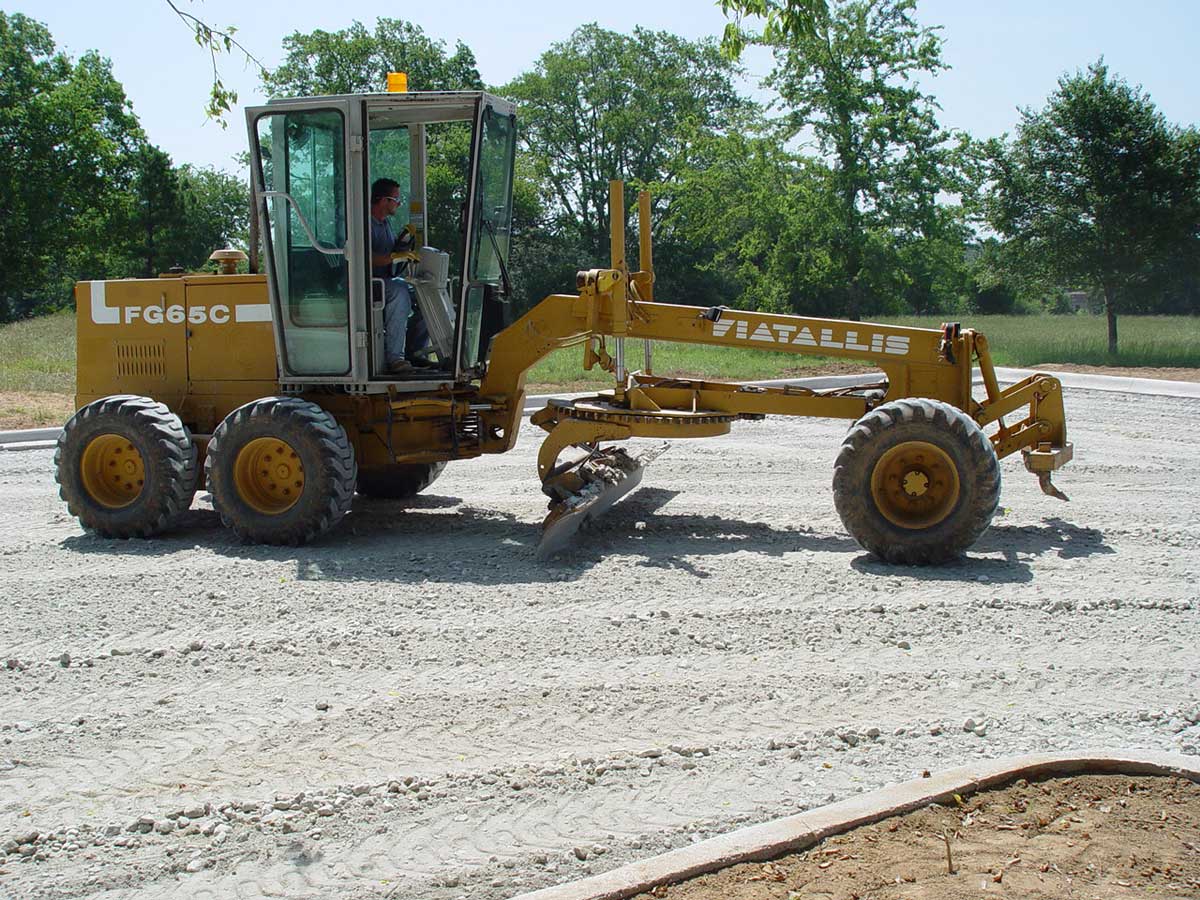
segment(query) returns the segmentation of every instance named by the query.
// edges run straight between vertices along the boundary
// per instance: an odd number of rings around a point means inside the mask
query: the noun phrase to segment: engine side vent
[[[144,378],[165,378],[165,341],[145,341],[137,342],[127,341],[114,344],[116,359],[116,371],[118,377]]]

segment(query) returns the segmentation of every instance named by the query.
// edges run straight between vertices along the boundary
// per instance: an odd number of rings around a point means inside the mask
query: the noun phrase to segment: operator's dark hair
[[[390,196],[393,191],[397,190],[400,186],[398,182],[389,178],[379,178],[371,185],[371,203],[373,204],[382,198]]]

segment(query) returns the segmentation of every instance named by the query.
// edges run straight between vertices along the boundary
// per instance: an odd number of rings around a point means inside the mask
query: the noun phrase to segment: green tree
[[[627,36],[589,24],[576,29],[568,40],[553,44],[529,70],[501,90],[520,102],[521,146],[533,163],[534,175],[543,188],[564,246],[585,253],[574,265],[593,264],[607,259],[609,180],[617,177],[629,182],[631,192],[637,185],[656,185],[674,180],[690,167],[697,136],[726,127],[734,114],[746,106],[731,84],[737,67],[722,57],[714,41],[690,42],[671,34],[636,28]],[[656,222],[665,210],[661,191],[655,209]]]
[[[212,80],[206,114],[225,128],[224,116],[238,102],[237,92],[225,86],[221,78],[219,61],[223,54],[232,54],[236,52],[243,57],[246,63],[254,65],[261,74],[266,71],[260,61],[236,39],[237,26],[217,27],[183,9],[173,0],[164,1],[193,35],[196,44],[209,53],[212,67]]]
[[[942,71],[941,40],[934,29],[918,25],[913,16],[916,0],[831,0],[828,4],[811,0],[725,0],[722,7],[740,17],[726,33],[725,49],[736,53],[747,40],[773,47],[777,64],[766,83],[778,90],[787,110],[781,122],[784,139],[811,136],[829,170],[832,229],[827,249],[842,289],[830,311],[857,318],[865,308],[887,308],[889,292],[916,283],[920,292],[934,290],[934,273],[956,257],[945,252],[962,230],[937,206],[938,193],[959,187],[957,147],[937,123],[933,98],[920,90],[919,79]],[[767,24],[758,35],[742,32],[740,16],[762,16]],[[893,277],[898,268],[904,276],[899,285]]]
[[[190,268],[199,268],[205,264],[213,250],[231,247],[246,250],[249,242],[249,188],[245,180],[211,167],[198,167],[186,164],[175,170],[179,181],[185,227],[180,255],[184,265]]]
[[[448,55],[443,42],[429,38],[419,26],[398,19],[379,18],[373,32],[357,21],[337,32],[318,30],[305,34],[296,31],[282,40],[286,58],[279,67],[261,74],[264,87],[277,96],[306,96],[374,92],[383,90],[388,72],[402,71],[408,74],[409,89],[415,91],[483,89],[474,53],[462,42],[457,43],[453,54]]]
[[[208,262],[211,251],[229,246],[244,248],[248,245],[249,188],[244,181],[225,172],[207,167],[173,166],[169,156],[158,148],[147,145],[139,150],[137,168],[128,200],[129,216],[129,237],[124,249],[130,260],[125,265],[126,273],[152,278],[178,264],[189,272],[216,268]]]
[[[7,320],[69,305],[72,283],[81,277],[100,278],[114,270],[123,254],[112,244],[126,217],[124,193],[131,180],[137,148],[143,141],[141,129],[108,61],[91,52],[76,61],[57,51],[46,26],[22,15],[0,13],[0,144],[6,149],[0,156],[0,243],[6,250],[5,264],[0,269],[0,319]]]
[[[1099,286],[1105,298],[1109,353],[1118,352],[1117,316],[1121,311],[1152,310],[1163,293],[1163,272],[1181,259],[1194,259],[1200,246],[1200,137],[1194,129],[1183,130],[1168,123],[1143,91],[1110,74],[1102,59],[1084,71],[1061,78],[1042,111],[1023,110],[1015,138],[1009,146],[996,142],[994,149],[994,186],[987,203],[992,227],[1007,237],[1014,260],[1027,272],[1056,278],[1060,284]]]
[[[828,248],[831,237],[828,169],[819,162],[787,152],[773,135],[744,126],[698,140],[696,161],[670,188],[667,211],[660,230],[669,242],[676,235],[687,235],[691,242],[711,248],[709,258],[697,263],[705,289],[698,290],[698,303],[721,303],[720,297],[737,296],[742,307],[774,312],[818,313],[824,309],[836,285]]]
[[[176,265],[185,265],[181,255],[186,238],[186,223],[178,176],[167,153],[150,144],[143,144],[137,152],[132,190],[131,231],[128,249],[134,261],[135,269],[142,277],[152,278]]]

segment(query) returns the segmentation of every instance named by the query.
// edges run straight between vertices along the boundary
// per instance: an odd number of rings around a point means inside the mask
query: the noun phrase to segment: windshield
[[[471,246],[472,265],[469,277],[472,282],[498,283],[501,279],[503,263],[507,262],[511,242],[512,184],[515,144],[515,118],[510,115],[500,115],[488,106],[482,114],[482,131],[479,154],[479,175],[475,200],[475,216]]]

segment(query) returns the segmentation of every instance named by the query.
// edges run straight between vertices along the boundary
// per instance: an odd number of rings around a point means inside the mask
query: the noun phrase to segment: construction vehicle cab
[[[501,327],[512,216],[512,181],[516,133],[514,104],[482,91],[351,95],[274,101],[246,111],[256,194],[280,383],[298,392],[315,385],[340,385],[357,392],[429,389],[429,381],[462,382],[482,375],[487,340]],[[434,371],[399,380],[388,373],[384,360],[384,295],[382,282],[370,276],[370,184],[383,176],[399,182],[401,194],[394,227],[414,234],[415,250],[400,265],[414,292],[440,366]],[[430,139],[460,142],[465,157],[459,184],[434,186],[454,202],[437,204],[440,220],[430,213],[427,149]]]

